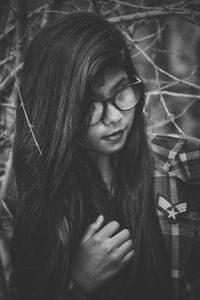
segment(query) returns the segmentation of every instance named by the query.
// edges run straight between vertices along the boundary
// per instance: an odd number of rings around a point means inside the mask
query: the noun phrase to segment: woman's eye
[[[124,87],[120,89],[117,93],[115,99],[118,100],[123,100],[124,90],[125,92],[126,87]]]

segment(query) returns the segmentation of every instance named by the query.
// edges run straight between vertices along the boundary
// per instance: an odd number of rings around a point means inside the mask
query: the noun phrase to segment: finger
[[[130,237],[130,233],[128,229],[124,229],[122,230],[111,238],[111,242],[114,248],[115,247],[119,247],[127,241]]]
[[[124,243],[118,248],[115,251],[115,253],[121,261],[122,260],[126,257],[127,254],[133,250],[133,241],[129,239],[129,240]]]
[[[114,221],[112,221],[106,225],[100,230],[97,232],[96,236],[100,239],[105,239],[110,237],[118,230],[120,226],[118,222]]]
[[[96,219],[95,223],[90,224],[83,237],[81,240],[81,245],[91,238],[101,227],[103,223],[104,219],[103,215],[101,215]]]
[[[121,264],[122,267],[126,265],[132,261],[135,255],[135,251],[133,250],[132,250],[122,259]]]

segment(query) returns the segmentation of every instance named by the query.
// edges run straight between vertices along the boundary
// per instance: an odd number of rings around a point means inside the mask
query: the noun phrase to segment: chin
[[[110,155],[108,154],[113,154],[119,151],[124,147],[125,143],[125,141],[122,143],[121,143],[114,145],[111,146],[110,144],[108,147],[101,147],[103,148],[99,149],[99,152],[103,153],[101,154],[106,154]]]

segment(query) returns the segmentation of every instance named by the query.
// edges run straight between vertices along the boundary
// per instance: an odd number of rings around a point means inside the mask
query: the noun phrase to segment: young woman
[[[13,163],[17,183],[19,203],[15,220],[11,251],[14,273],[14,277],[19,299],[128,299],[172,299],[176,297],[177,291],[171,274],[172,268],[165,244],[156,212],[155,190],[160,184],[153,182],[156,160],[147,138],[143,111],[144,103],[144,87],[135,69],[127,46],[121,33],[111,24],[101,17],[87,13],[69,14],[69,15],[54,22],[41,31],[31,43],[26,56],[20,88],[20,96],[23,106],[19,103],[17,113],[17,123]],[[33,127],[34,139],[24,113],[24,108]],[[154,153],[159,146],[158,139],[154,138]],[[175,142],[171,136],[170,145]],[[164,139],[166,149],[168,144]]]

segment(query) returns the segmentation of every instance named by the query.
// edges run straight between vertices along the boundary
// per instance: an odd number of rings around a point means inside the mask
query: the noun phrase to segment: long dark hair
[[[74,257],[80,240],[86,228],[99,214],[103,214],[106,222],[116,219],[120,222],[121,227],[128,227],[134,241],[136,253],[136,259],[139,263],[142,256],[142,269],[139,265],[128,271],[130,279],[143,277],[143,272],[149,280],[155,272],[157,278],[166,279],[162,261],[160,231],[156,230],[158,226],[152,199],[153,158],[148,144],[143,111],[144,103],[144,90],[136,109],[135,116],[132,128],[125,146],[122,150],[113,155],[111,163],[114,175],[115,193],[111,196],[104,183],[96,166],[90,161],[85,152],[81,142],[87,131],[91,87],[97,75],[106,65],[121,61],[131,81],[136,74],[129,51],[122,35],[117,28],[101,17],[88,13],[69,14],[69,15],[52,23],[42,30],[31,43],[25,59],[20,89],[24,105],[42,154],[39,152],[20,104],[17,110],[16,132],[13,161],[18,190],[19,204],[11,250],[16,282],[21,299],[66,299]],[[111,290],[106,292],[109,299],[116,297],[115,293]],[[126,289],[130,288],[127,282]]]

